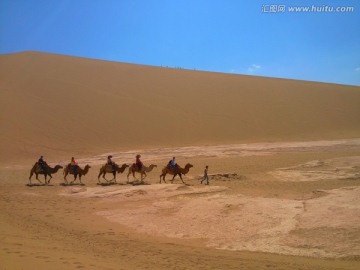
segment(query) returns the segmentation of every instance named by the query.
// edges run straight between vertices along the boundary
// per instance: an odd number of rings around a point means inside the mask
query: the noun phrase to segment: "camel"
[[[147,168],[144,164],[141,169],[140,171],[137,165],[136,167],[136,164],[132,164],[129,168],[129,171],[127,177],[127,183],[129,183],[129,175],[132,174],[134,179],[136,179],[135,175],[135,171],[136,172],[141,174],[141,181],[142,183],[144,178],[145,179],[147,175],[146,173],[150,172],[154,169],[153,168],[157,167],[157,165],[152,164],[148,167]],[[143,179],[143,175],[145,176]]]
[[[30,181],[30,185],[32,184],[31,179],[34,173],[36,175],[36,179],[42,184],[42,182],[38,179],[38,175],[41,174],[43,174],[45,178],[45,184],[49,184],[51,179],[52,179],[52,175],[50,174],[55,174],[59,169],[64,168],[60,165],[57,165],[53,168],[49,166],[46,166],[45,171],[41,169],[40,165],[36,162],[32,168],[30,172],[29,181]],[[47,176],[50,176],[50,178],[47,182]]]
[[[193,167],[193,165],[189,163],[188,162],[185,166],[185,168],[181,168],[180,166],[177,166],[175,171],[168,165],[163,168],[162,173],[160,176],[160,184],[162,179],[166,184],[165,178],[166,174],[170,174],[173,175],[171,182],[172,183],[177,174],[178,175],[179,175],[182,182],[185,184],[185,183],[183,180],[181,175],[183,174],[184,175],[188,173],[191,167]]]
[[[108,182],[115,180],[116,183],[116,173],[123,173],[128,166],[130,165],[124,164],[120,167],[116,163],[114,166],[114,171],[111,165],[107,164],[104,164],[100,169],[99,176],[98,174],[98,179],[99,183],[101,183],[99,178],[100,178],[101,174],[103,178]],[[110,181],[105,178],[106,173],[112,173],[113,175],[113,179],[111,180]]]
[[[71,184],[76,181],[77,177],[78,176],[79,176],[80,184],[82,184],[81,180],[81,176],[84,175],[86,175],[91,167],[90,165],[86,165],[84,169],[83,169],[78,166],[77,167],[76,171],[75,171],[71,168],[70,164],[65,167],[63,172],[64,176],[64,180],[66,181],[66,184],[68,184],[66,177],[68,174],[73,174],[74,176],[74,180],[69,183]]]

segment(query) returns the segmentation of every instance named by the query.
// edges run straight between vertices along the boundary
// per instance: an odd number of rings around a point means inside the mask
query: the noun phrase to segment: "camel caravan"
[[[49,166],[44,160],[42,155],[39,160],[35,163],[31,169],[29,179],[29,186],[38,185],[49,185],[53,174],[57,173],[61,168],[63,171],[64,183],[60,184],[65,186],[70,185],[84,185],[82,181],[82,177],[86,176],[90,170],[91,166],[87,164],[83,168],[79,166],[74,157],[71,158],[71,162],[65,166],[57,165],[54,167]],[[135,163],[129,164],[125,164],[119,165],[114,162],[111,155],[108,155],[106,164],[102,165],[100,168],[98,176],[98,185],[108,185],[117,184],[116,175],[121,174],[128,168],[127,180],[126,184],[145,184],[144,180],[147,176],[157,165],[151,163],[149,166],[145,166],[140,159],[142,155],[137,155]],[[183,180],[182,176],[186,175],[193,166],[193,165],[189,163],[183,168],[175,162],[175,157],[165,166],[163,168],[160,177],[160,183],[166,183],[165,178],[166,174],[172,175],[171,183],[173,183],[175,177],[179,176],[183,184],[187,184]],[[33,184],[31,180],[34,173],[39,184]],[[73,175],[73,180],[69,182],[66,177],[70,174]],[[44,174],[45,184],[37,177]],[[112,179],[107,179],[105,174],[112,174]],[[136,176],[136,173],[141,175],[139,180]],[[128,177],[132,174],[132,182]],[[101,177],[106,182],[100,182]],[[75,182],[79,179],[78,183]]]

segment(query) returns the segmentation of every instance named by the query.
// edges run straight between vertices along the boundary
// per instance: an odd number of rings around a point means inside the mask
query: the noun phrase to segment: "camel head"
[[[155,168],[158,166],[154,164],[152,164],[148,167]]]
[[[55,169],[62,169],[64,167],[60,165],[57,165],[56,164]]]
[[[185,168],[192,168],[194,166],[192,164],[188,163],[185,165]]]

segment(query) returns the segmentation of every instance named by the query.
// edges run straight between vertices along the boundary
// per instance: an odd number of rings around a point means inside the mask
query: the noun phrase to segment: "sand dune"
[[[43,154],[51,161],[72,156],[83,156],[127,149],[139,149],[158,146],[212,145],[229,143],[354,138],[360,134],[360,91],[358,87],[289,80],[172,69],[128,64],[33,52],[20,53],[0,56],[0,114],[2,126],[0,135],[1,163],[19,163],[33,159]]]
[[[0,266],[7,269],[293,269],[359,269],[360,244],[359,214],[360,172],[360,87],[153,67],[33,52],[0,55]],[[99,169],[110,152],[118,163],[130,163],[139,151],[145,164],[154,163],[158,165],[146,178],[148,185],[126,186],[126,173],[117,176],[117,185],[97,185]],[[80,166],[91,165],[89,173],[81,179],[84,185],[65,186],[61,170],[53,176],[50,185],[27,186],[30,168],[41,154],[51,165],[68,163],[71,156],[76,156]],[[158,184],[162,168],[174,154],[181,166],[189,162],[195,166],[184,178],[186,185],[172,184]],[[201,185],[199,179],[206,163],[210,169],[210,186]]]

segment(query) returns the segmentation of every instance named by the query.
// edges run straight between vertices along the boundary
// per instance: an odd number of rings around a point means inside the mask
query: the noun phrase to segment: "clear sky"
[[[0,54],[32,50],[124,62],[221,72],[296,79],[356,85],[360,85],[360,0],[354,0],[202,0],[29,0],[0,0]],[[293,12],[289,9],[300,6],[312,9],[308,12],[303,11]],[[352,11],[337,12],[336,7],[350,7]]]

